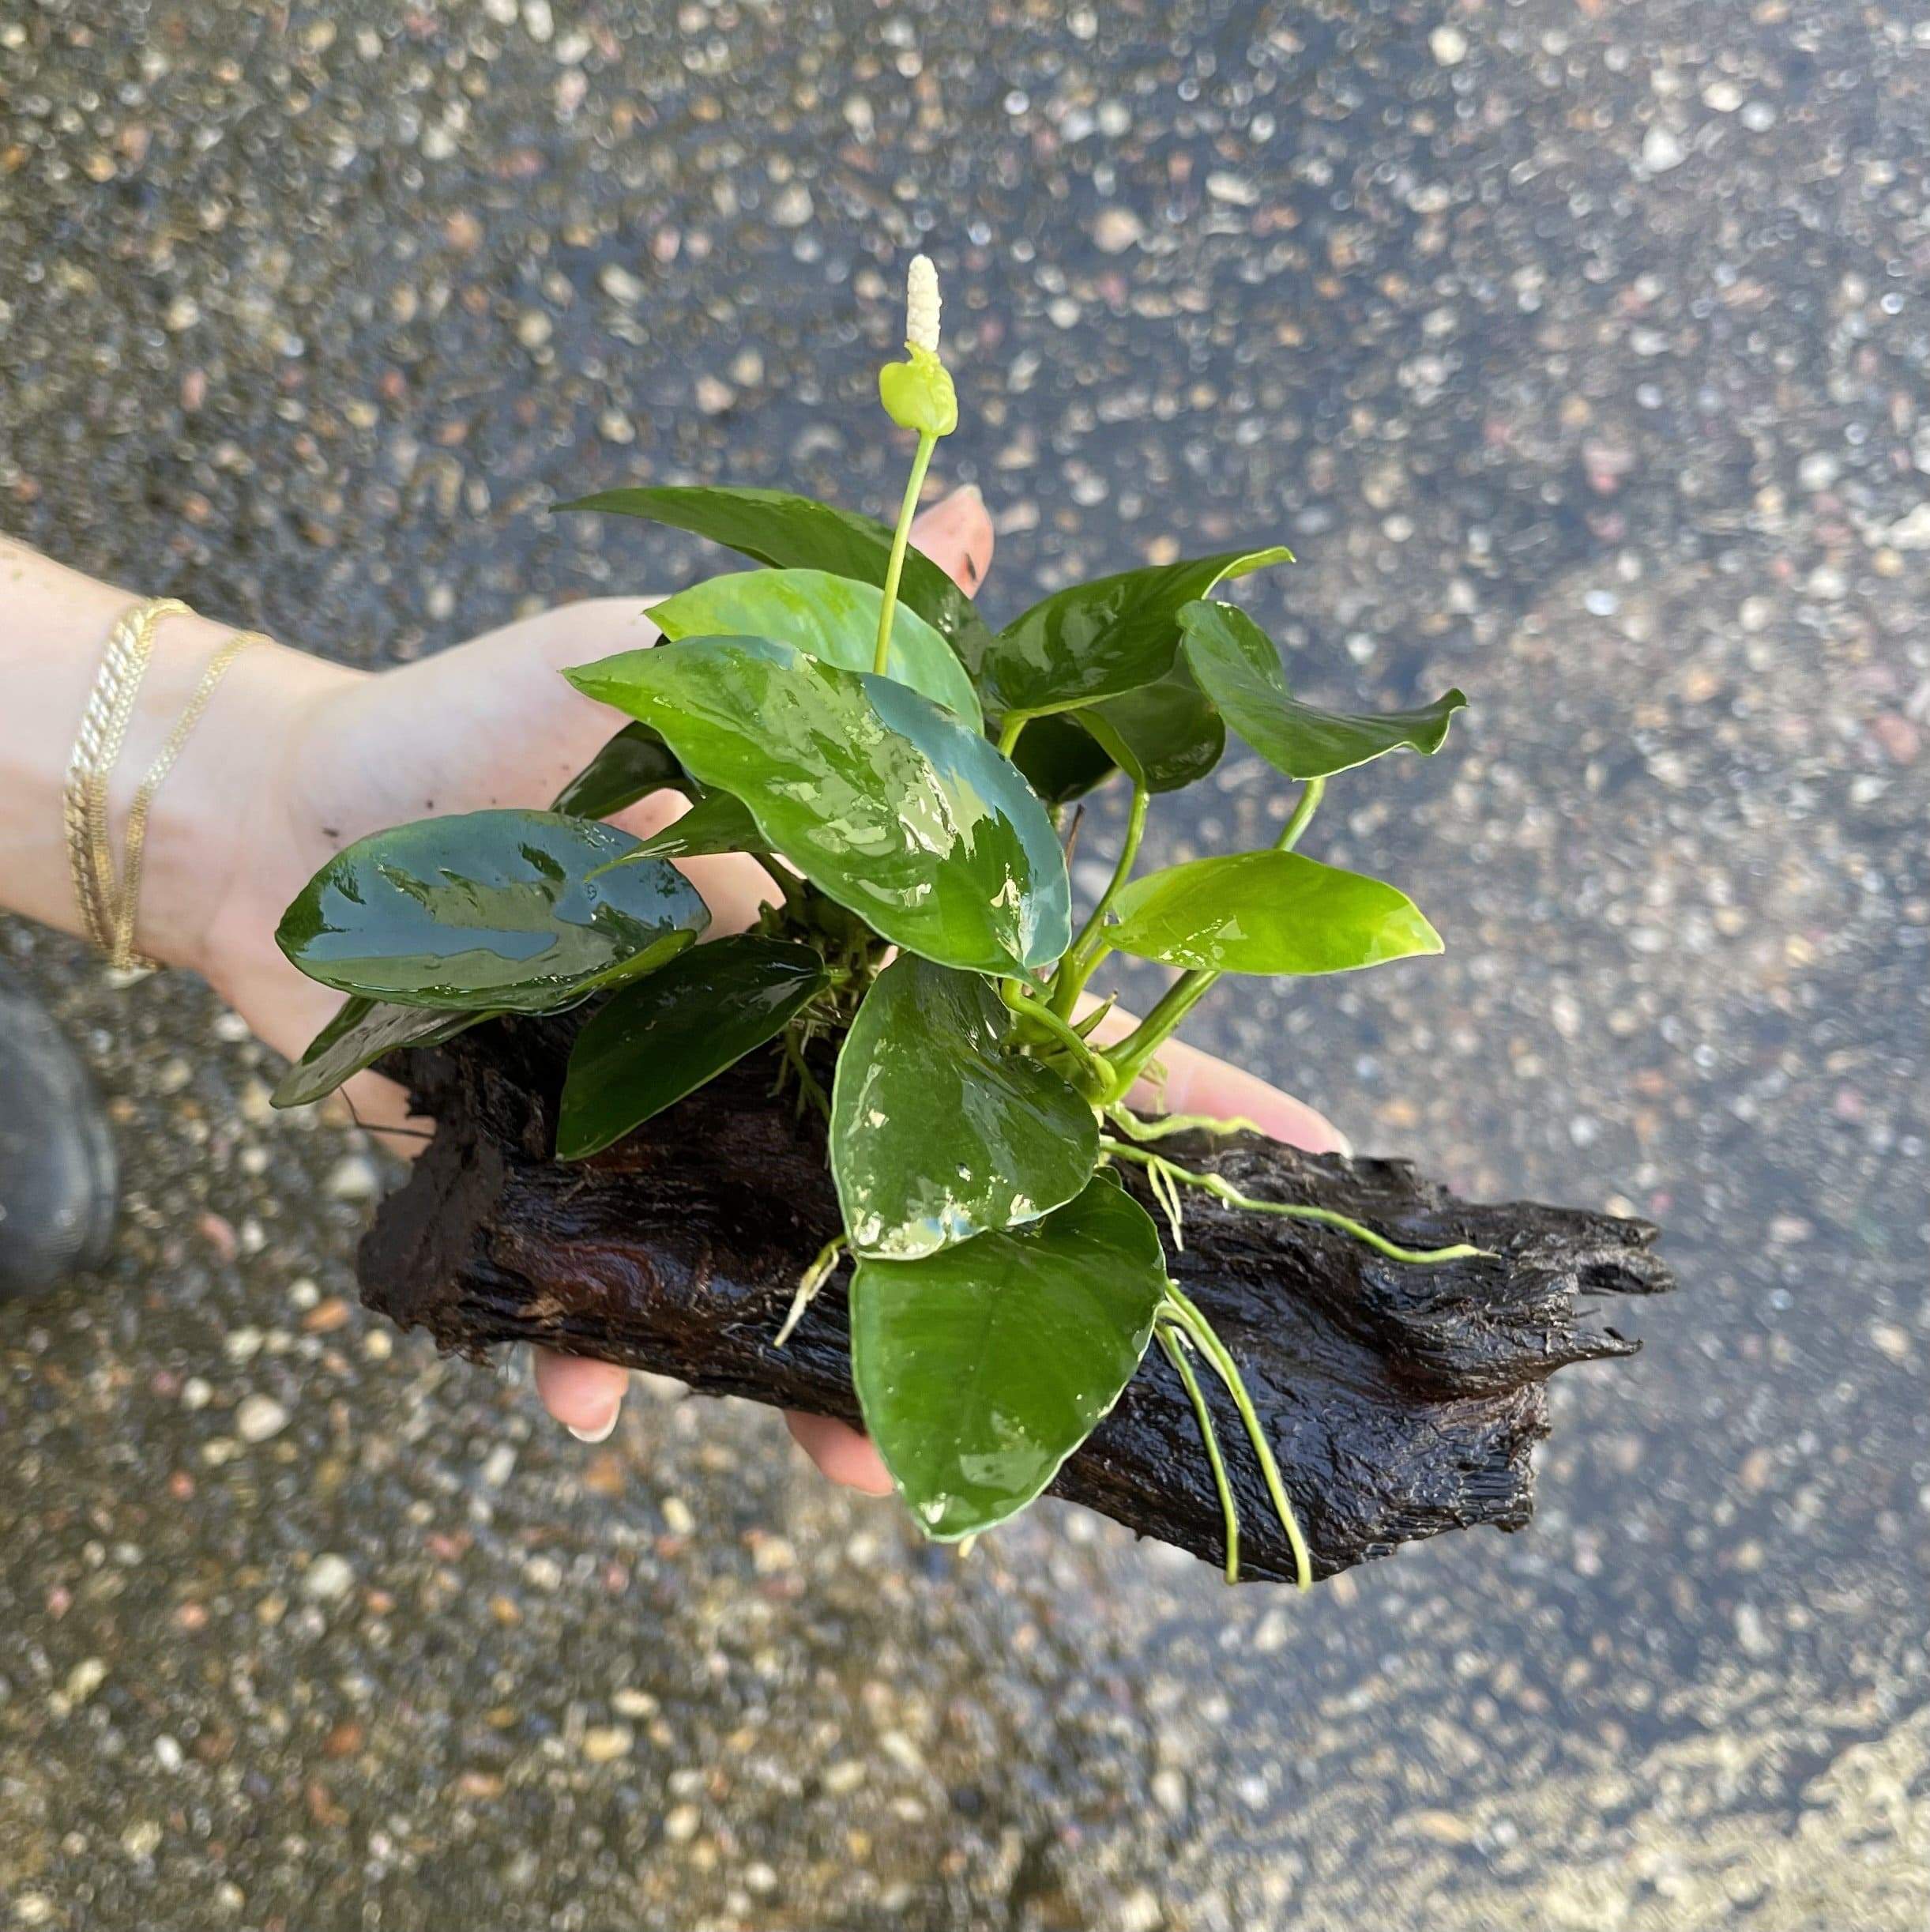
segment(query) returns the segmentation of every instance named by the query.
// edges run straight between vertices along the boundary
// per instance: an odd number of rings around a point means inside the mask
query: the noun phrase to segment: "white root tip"
[[[906,341],[910,346],[937,352],[939,344],[941,303],[936,268],[929,257],[921,253],[913,258],[908,269]]]

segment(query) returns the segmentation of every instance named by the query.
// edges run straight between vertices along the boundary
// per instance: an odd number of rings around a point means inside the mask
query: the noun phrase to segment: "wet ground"
[[[600,1449],[547,1426],[527,1391],[391,1335],[355,1309],[350,1248],[379,1173],[342,1124],[269,1113],[275,1064],[190,981],[113,992],[77,948],[16,926],[0,938],[85,1045],[120,1123],[130,1198],[112,1269],[57,1302],[0,1311],[0,1923],[25,1926],[1234,1928],[1915,1929],[1930,1916],[1930,1292],[1925,1271],[1930,843],[1930,32],[1910,0],[1581,0],[961,6],[804,4],[260,7],[160,0],[7,9],[0,38],[0,521],[67,560],[366,663],[414,654],[559,597],[669,585],[699,558],[685,539],[546,518],[544,502],[617,479],[735,478],[886,507],[901,471],[867,397],[904,252],[922,239],[944,268],[965,421],[940,467],[981,482],[1002,522],[995,614],[1080,569],[1283,535],[1302,564],[1251,592],[1314,696],[1384,703],[1462,684],[1477,706],[1447,752],[1336,781],[1315,845],[1409,886],[1448,937],[1447,957],[1202,1007],[1192,1033],[1291,1083],[1375,1150],[1413,1151],[1469,1189],[1627,1204],[1661,1219],[1689,1293],[1632,1313],[1644,1357],[1563,1380],[1533,1531],[1448,1538],[1300,1599],[1249,1591],[1054,1506],[956,1560],[916,1548],[891,1512],[827,1493],[766,1414],[650,1394]],[[1155,822],[1163,853],[1251,837],[1276,805],[1255,760],[1232,759],[1202,801]]]

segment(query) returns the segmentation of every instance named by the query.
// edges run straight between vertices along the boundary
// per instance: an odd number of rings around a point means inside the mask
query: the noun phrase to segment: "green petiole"
[[[920,494],[937,439],[935,433],[920,431],[894,533],[882,593],[879,629],[875,649],[873,669],[875,675],[887,675],[893,623],[912,522],[916,514]]]

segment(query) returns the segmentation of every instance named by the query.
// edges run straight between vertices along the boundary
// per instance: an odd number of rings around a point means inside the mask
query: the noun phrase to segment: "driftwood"
[[[562,1166],[549,1158],[556,1098],[574,1019],[487,1022],[442,1046],[395,1054],[384,1068],[404,1080],[439,1129],[405,1184],[383,1203],[359,1252],[363,1297],[370,1307],[472,1356],[499,1343],[539,1343],[679,1377],[699,1390],[856,1420],[841,1269],[781,1352],[772,1346],[801,1271],[838,1226],[819,1124],[773,1094],[772,1060],[758,1055],[587,1163]],[[1590,1305],[1596,1295],[1658,1293],[1672,1286],[1646,1224],[1574,1209],[1463,1203],[1405,1162],[1307,1156],[1256,1135],[1176,1137],[1160,1145],[1188,1167],[1220,1172],[1246,1195],[1331,1207],[1415,1248],[1472,1242],[1492,1257],[1404,1266],[1322,1226],[1232,1210],[1189,1189],[1184,1250],[1173,1256],[1175,1275],[1240,1361],[1322,1576],[1453,1527],[1525,1526],[1533,1511],[1532,1446],[1548,1432],[1545,1379],[1563,1365],[1633,1353]],[[1174,1370],[1155,1347],[1112,1412],[1061,1472],[1051,1492],[1217,1563],[1223,1548],[1221,1516],[1188,1399]],[[1230,1403],[1206,1379],[1240,1506],[1243,1577],[1290,1577],[1292,1563]]]

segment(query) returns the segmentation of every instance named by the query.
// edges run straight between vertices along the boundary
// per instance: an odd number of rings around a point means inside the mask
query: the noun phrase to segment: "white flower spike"
[[[935,266],[929,257],[921,253],[912,258],[907,273],[907,348],[922,348],[935,355],[939,348],[941,301]]]

